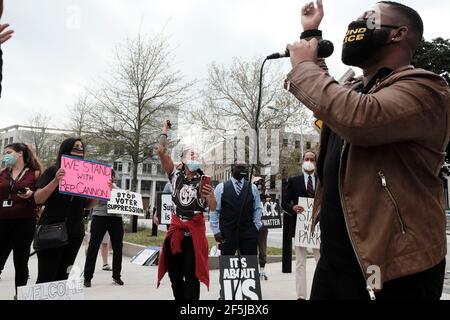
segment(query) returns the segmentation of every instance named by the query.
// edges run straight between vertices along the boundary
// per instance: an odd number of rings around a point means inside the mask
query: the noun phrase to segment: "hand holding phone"
[[[204,190],[205,188],[205,186],[209,186],[211,189],[211,176],[203,175],[200,179],[199,189],[202,194],[206,194],[209,193],[210,190]]]
[[[17,192],[17,194],[21,194],[22,195],[27,193],[28,192],[28,188],[27,188],[23,187],[25,188],[20,188]]]
[[[20,188],[17,192],[17,196],[22,199],[28,199],[33,196],[33,191],[26,187],[22,188]]]

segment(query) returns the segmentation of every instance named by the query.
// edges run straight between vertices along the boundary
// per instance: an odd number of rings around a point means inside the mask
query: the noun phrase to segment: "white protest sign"
[[[135,257],[132,261],[133,264],[140,265],[144,265],[147,261],[149,259],[157,252],[157,250],[146,248]]]
[[[110,214],[133,215],[144,217],[143,203],[141,194],[133,192],[127,190],[117,189],[113,189],[111,192],[111,198],[107,205],[107,213]]]
[[[166,225],[171,224],[171,217],[173,208],[172,195],[170,194],[161,194],[161,224]]]
[[[17,290],[17,299],[20,300],[84,300],[83,285],[81,278],[73,278],[73,279],[61,281],[42,283],[34,285],[18,287]]]
[[[305,211],[297,215],[296,229],[295,234],[295,246],[319,249],[320,247],[320,229],[319,224],[317,224],[312,235],[311,231],[312,219],[312,213],[314,202],[314,198],[307,198],[299,197],[298,205],[303,207]]]

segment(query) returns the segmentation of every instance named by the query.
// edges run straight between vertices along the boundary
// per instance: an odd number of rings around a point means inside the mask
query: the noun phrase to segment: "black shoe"
[[[85,278],[84,283],[84,287],[88,287],[87,288],[91,287],[91,281],[90,280],[86,280]]]
[[[125,284],[124,283],[121,279],[122,278],[113,278],[114,283],[116,283],[116,284],[121,286]]]

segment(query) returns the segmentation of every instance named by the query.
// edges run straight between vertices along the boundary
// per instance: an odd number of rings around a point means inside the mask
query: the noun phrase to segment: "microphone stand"
[[[252,164],[249,176],[249,186],[250,187],[246,188],[245,195],[242,202],[239,214],[237,228],[237,253],[238,257],[239,273],[238,284],[233,292],[233,300],[235,300],[237,291],[241,283],[242,277],[242,271],[241,254],[239,244],[240,237],[239,233],[239,229],[243,212],[246,198],[247,199],[249,192],[252,192],[252,182],[253,172],[255,168],[255,164],[253,162]],[[256,145],[257,143],[257,153],[256,157],[257,165],[259,165],[259,117],[261,109],[262,99],[262,89],[263,75],[263,71],[265,64],[268,59],[266,57],[262,64],[260,69],[259,88],[258,101],[255,119]],[[241,292],[242,290],[242,284],[241,286]]]

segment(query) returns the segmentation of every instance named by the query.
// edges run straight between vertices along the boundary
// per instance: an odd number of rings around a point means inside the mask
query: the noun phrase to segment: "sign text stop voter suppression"
[[[133,192],[126,190],[117,189],[113,189],[111,193],[111,198],[107,205],[107,210],[108,214],[114,214],[131,215],[144,216],[143,202],[141,194]]]

